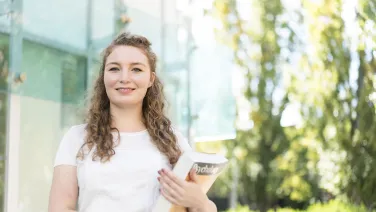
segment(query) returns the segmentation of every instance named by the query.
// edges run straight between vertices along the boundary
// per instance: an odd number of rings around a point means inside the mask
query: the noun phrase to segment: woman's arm
[[[187,211],[192,212],[217,212],[217,208],[215,204],[215,203],[208,199],[207,200],[204,205],[200,208],[191,208]]]
[[[53,180],[50,193],[50,197],[49,201],[48,212],[76,212],[76,208],[78,195],[78,187],[76,171],[76,167],[69,165],[61,165],[54,168]]]
[[[213,211],[217,212],[217,208],[214,202],[210,200],[209,199],[208,208],[207,206],[208,211]]]
[[[202,209],[198,209],[197,212],[217,212],[217,208],[215,204],[215,203],[208,199],[207,203],[205,205]]]

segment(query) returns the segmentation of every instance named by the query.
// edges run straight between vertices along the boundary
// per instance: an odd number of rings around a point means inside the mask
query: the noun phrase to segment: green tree
[[[375,72],[376,68],[375,49],[376,1],[359,0],[356,9],[356,18],[352,21],[347,16],[355,7],[347,8],[344,0],[329,0],[317,1],[301,0],[293,13],[278,0],[264,1],[250,1],[253,5],[239,5],[239,1],[216,0],[211,14],[221,22],[222,26],[217,32],[218,38],[233,49],[235,62],[243,72],[245,79],[244,94],[237,99],[238,109],[238,119],[248,115],[253,127],[246,129],[238,126],[236,142],[226,143],[230,157],[237,158],[240,171],[240,195],[245,198],[243,202],[247,203],[256,202],[257,207],[263,211],[270,207],[276,199],[286,196],[291,200],[304,201],[320,199],[319,182],[327,173],[318,176],[319,170],[317,163],[324,153],[335,159],[335,165],[341,168],[332,177],[331,182],[338,190],[337,194],[344,193],[353,201],[366,204],[369,208],[375,207],[376,171],[374,171],[376,152],[375,108],[376,98],[375,89],[376,85]],[[280,124],[283,113],[287,107],[295,102],[299,107],[299,113],[304,121],[301,126],[284,128]],[[250,107],[249,114],[244,114],[242,107]],[[277,92],[282,98],[276,100]]]
[[[363,203],[369,207],[374,207],[376,196],[376,172],[373,168],[376,164],[376,154],[375,141],[376,135],[375,102],[372,98],[375,94],[375,77],[374,73],[375,67],[374,50],[375,32],[367,29],[367,24],[375,24],[375,16],[371,11],[375,11],[375,1],[359,1],[356,20],[345,19],[343,15],[344,10],[344,1],[338,0],[315,2],[304,0],[303,6],[307,12],[305,23],[309,29],[309,42],[314,48],[308,50],[307,54],[303,57],[301,62],[306,78],[304,85],[310,87],[304,91],[300,90],[300,97],[299,101],[303,103],[306,111],[310,111],[304,118],[309,121],[307,127],[317,132],[318,138],[326,149],[339,156],[338,164],[341,168],[341,180],[339,187],[349,198],[357,203]],[[359,37],[355,37],[350,33],[359,28]],[[373,48],[365,43],[373,39]],[[359,42],[356,49],[351,48],[357,43],[353,41]],[[355,66],[358,60],[359,65]],[[350,30],[345,29],[350,26]]]
[[[313,154],[302,142],[301,131],[291,130],[280,125],[283,112],[290,103],[289,93],[291,88],[284,81],[288,75],[283,67],[290,59],[281,51],[295,51],[300,44],[285,17],[285,9],[280,0],[248,1],[253,3],[245,5],[238,4],[241,1],[232,1],[216,0],[211,14],[222,23],[222,29],[217,31],[218,39],[231,47],[234,53],[234,62],[243,72],[245,79],[243,94],[237,100],[237,119],[242,119],[247,115],[252,126],[246,129],[238,125],[236,142],[226,142],[229,156],[237,159],[237,164],[240,170],[239,192],[242,202],[252,206],[254,202],[259,210],[264,211],[276,204],[277,200],[281,198],[286,198],[297,201],[306,201],[318,191],[312,188],[316,185],[317,177],[309,177],[308,167],[306,161]],[[244,109],[247,105],[250,109],[244,115]]]

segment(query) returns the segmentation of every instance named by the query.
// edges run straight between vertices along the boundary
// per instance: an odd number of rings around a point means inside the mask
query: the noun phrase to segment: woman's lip
[[[130,89],[135,90],[135,88],[126,88],[120,87],[122,88],[116,88],[116,90],[123,89]]]
[[[129,88],[118,88],[120,89],[115,89],[118,91],[123,94],[128,94],[132,93],[135,89]]]

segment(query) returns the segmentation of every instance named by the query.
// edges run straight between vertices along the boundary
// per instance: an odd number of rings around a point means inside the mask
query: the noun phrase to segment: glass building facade
[[[93,82],[100,64],[100,54],[103,49],[120,30],[126,29],[133,33],[144,35],[153,42],[153,48],[159,56],[158,73],[165,85],[165,90],[169,105],[168,112],[174,124],[187,135],[191,125],[196,137],[206,137],[233,134],[234,105],[228,80],[230,67],[222,64],[216,55],[218,49],[206,46],[199,48],[192,53],[189,25],[191,18],[182,15],[177,9],[178,0],[53,0],[0,0],[0,211],[15,212],[47,212],[48,197],[53,170],[53,163],[56,151],[62,136],[70,126],[82,123],[83,106],[85,97]],[[193,115],[198,117],[191,122]],[[219,57],[229,57],[225,54]]]

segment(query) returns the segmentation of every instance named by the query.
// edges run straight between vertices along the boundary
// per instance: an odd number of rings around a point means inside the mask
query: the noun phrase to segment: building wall
[[[22,73],[26,74],[27,80],[19,85],[11,93],[20,99],[20,126],[11,126],[11,128],[18,128],[20,133],[19,142],[19,158],[13,165],[19,167],[18,186],[18,199],[16,208],[20,211],[42,212],[47,211],[48,199],[53,171],[53,163],[58,145],[63,135],[71,125],[82,123],[82,116],[77,108],[83,109],[83,93],[86,88],[86,50],[88,46],[87,33],[89,29],[87,21],[88,0],[83,1],[61,0],[54,1],[42,0],[23,1],[24,29],[24,38],[22,56]],[[128,31],[146,36],[153,44],[153,48],[158,55],[162,54],[162,36],[161,1],[126,1],[127,15],[132,18],[132,22],[129,26]],[[93,53],[95,57],[91,66],[93,72],[98,68],[97,59],[101,51],[115,35],[115,10],[113,1],[103,0],[92,0],[92,11],[93,19],[91,23],[92,34],[90,38],[94,45]],[[174,4],[170,5],[164,9],[169,14],[166,19],[173,21]],[[0,25],[10,28],[8,20],[0,18]],[[169,37],[166,46],[174,46],[175,37]],[[7,45],[8,35],[0,37],[0,43]],[[3,116],[0,121],[5,125],[7,117]],[[174,89],[166,89],[173,95]],[[171,3],[175,0],[167,0]],[[4,186],[4,181],[0,186]],[[4,138],[1,142],[5,142]]]
[[[76,74],[77,80],[83,82],[85,79],[78,73],[83,70],[79,67],[82,62],[82,58],[40,44],[24,41],[23,46],[23,55],[22,72],[26,73],[27,79],[24,83],[19,85],[12,94],[20,97],[20,126],[13,126],[19,128],[20,132],[19,158],[18,161],[19,171],[19,192],[18,208],[20,212],[25,211],[47,211],[47,202],[53,170],[53,163],[57,147],[63,134],[70,125],[81,123],[81,121],[72,102],[64,101],[64,94],[61,90],[69,84],[66,80],[63,83],[62,73],[66,69],[63,65],[68,61],[72,64],[77,64]],[[0,36],[0,42],[4,45],[8,44],[6,36]],[[75,92],[82,93],[83,91],[82,87],[75,87]],[[5,124],[5,117],[1,117],[1,123]],[[1,187],[4,187],[4,181],[1,181]],[[0,102],[4,108],[5,102]],[[70,79],[75,81],[74,77]],[[83,97],[76,97],[80,99]]]
[[[48,197],[53,173],[53,163],[58,145],[63,135],[71,125],[82,123],[82,113],[85,90],[91,87],[92,73],[98,72],[99,64],[99,54],[115,35],[116,8],[113,0],[92,0],[92,20],[90,25],[87,24],[88,0],[79,1],[71,0],[35,0],[31,1],[23,0],[24,30],[25,39],[23,43],[21,72],[26,74],[26,81],[16,87],[12,94],[20,98],[20,126],[9,126],[20,130],[19,144],[19,158],[14,165],[19,167],[17,208],[22,212],[47,212]],[[153,48],[160,58],[158,73],[165,85],[165,90],[169,104],[169,115],[175,125],[185,133],[187,119],[186,114],[187,109],[186,68],[186,43],[178,39],[178,29],[184,27],[181,16],[176,11],[176,0],[125,0],[126,13],[132,20],[126,29],[130,32],[146,36],[152,43]],[[230,127],[229,120],[222,117],[229,117],[224,100],[215,98],[217,88],[221,87],[220,93],[227,95],[227,66],[216,61],[227,55],[217,56],[219,49],[208,47],[201,47],[193,57],[192,68],[192,99],[193,111],[201,111],[200,119],[195,124],[197,135],[203,136],[219,134]],[[87,64],[87,49],[89,43],[88,37],[92,43],[92,63]],[[0,27],[9,28],[9,19],[0,16]],[[0,35],[0,47],[8,45],[8,35]],[[3,88],[0,99],[3,109],[8,95]],[[4,187],[4,182],[1,178],[5,171],[0,165],[0,189]],[[6,125],[6,116],[0,116],[0,124]],[[0,137],[0,143],[5,145],[5,137]],[[200,109],[204,99],[206,103],[204,109]],[[220,74],[220,77],[207,77]],[[86,35],[91,29],[92,35]],[[184,67],[175,66],[180,63]],[[90,71],[86,73],[88,64]],[[164,7],[160,6],[164,1]]]
[[[87,30],[86,21],[88,0],[83,0],[79,1],[73,0],[56,0],[52,1],[48,0],[32,0],[34,1],[23,0],[23,28],[28,32],[56,42],[64,43],[64,44],[81,49],[86,49],[86,34]]]

